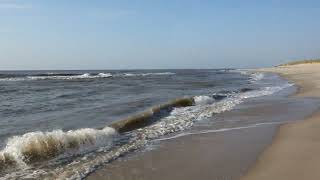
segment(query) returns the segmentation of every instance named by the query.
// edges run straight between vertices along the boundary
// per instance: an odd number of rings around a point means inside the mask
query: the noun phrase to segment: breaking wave
[[[195,97],[194,98],[195,104],[198,105],[203,105],[213,103],[215,99],[211,97],[207,96],[197,96]]]
[[[166,75],[164,76],[173,75],[176,73],[168,72],[160,72],[158,73],[113,73],[115,74],[107,73],[97,73],[99,74],[89,73],[79,74],[55,73],[39,74],[22,76],[10,75],[0,75],[0,81],[16,81],[35,80],[67,80],[88,79],[102,78],[121,77],[136,77],[155,76],[159,76]]]
[[[153,107],[146,111],[130,117],[116,122],[110,125],[110,126],[114,128],[119,132],[125,132],[145,126],[146,126],[152,123],[162,116],[167,114],[175,108],[193,106],[195,102],[193,98],[179,98],[181,99],[176,99],[164,104],[157,106]]]
[[[85,79],[102,78],[107,78],[112,77],[112,74],[108,73],[100,73],[96,75],[92,75],[88,73],[85,73],[81,75],[57,75],[37,76],[28,76],[25,78],[32,80],[66,80],[81,79]]]
[[[264,73],[260,73],[256,72],[254,74],[253,72],[250,76],[250,82],[254,82],[262,80],[264,77]]]
[[[87,149],[91,146],[104,146],[108,145],[110,146],[112,142],[112,137],[117,133],[114,129],[109,127],[105,127],[104,129],[99,130],[87,128],[84,129],[72,130],[65,132],[61,130],[57,130],[49,132],[33,132],[27,133],[21,136],[15,136],[9,139],[6,146],[0,153],[0,167],[6,167],[16,165],[14,166],[24,167],[28,164],[33,162],[45,160],[53,158],[64,153],[73,151],[78,153]]]
[[[255,83],[259,81],[260,81],[265,78],[265,73],[261,72],[255,72],[251,70],[247,70],[243,69],[244,70],[233,70],[232,72],[240,73],[240,74],[244,75],[249,76],[249,80],[251,83]]]
[[[133,76],[154,76],[169,75],[175,75],[175,73],[171,72],[160,72],[158,73],[125,73],[124,76],[130,76],[128,77]]]

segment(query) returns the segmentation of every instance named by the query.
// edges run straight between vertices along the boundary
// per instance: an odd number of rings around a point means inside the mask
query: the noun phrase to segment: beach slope
[[[320,112],[317,112],[303,121],[282,125],[274,139],[273,143],[264,151],[255,164],[242,179],[245,180],[271,180],[269,179],[278,180],[299,180],[304,179],[313,180],[320,179],[320,171],[318,170],[320,166],[320,157],[318,154],[320,151]],[[297,65],[283,66],[266,69],[261,69],[261,71],[278,73],[288,80],[293,82],[299,86],[299,90],[296,96],[311,97],[320,97],[320,64],[301,64]]]

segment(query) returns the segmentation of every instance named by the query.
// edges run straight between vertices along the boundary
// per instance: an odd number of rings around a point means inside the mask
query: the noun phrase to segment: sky
[[[270,66],[293,60],[316,58],[320,58],[320,1],[272,0],[267,1],[189,0],[85,0],[0,0],[0,70],[79,69],[131,69],[230,68],[250,68]]]

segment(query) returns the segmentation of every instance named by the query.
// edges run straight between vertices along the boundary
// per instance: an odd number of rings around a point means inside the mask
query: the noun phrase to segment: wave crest
[[[215,100],[214,98],[207,96],[195,96],[194,99],[196,105],[204,105],[213,103]]]
[[[143,76],[154,76],[169,75],[175,75],[175,73],[171,72],[160,72],[156,73],[126,73],[122,75],[119,76],[123,76],[130,77]]]
[[[76,74],[60,73],[62,74],[56,73],[39,74],[31,75],[26,75],[17,77],[13,75],[0,76],[0,81],[14,81],[35,80],[67,80],[88,79],[102,78],[119,77],[135,77],[156,76],[164,76],[173,75],[176,73],[170,72],[158,72],[156,73],[121,73],[117,74],[105,73],[97,73],[99,74],[92,73],[94,74],[88,73],[80,74]]]
[[[262,80],[264,77],[265,76],[264,73],[260,73],[256,72],[254,74],[253,72],[250,76],[250,82],[254,83],[255,82]]]
[[[81,75],[57,75],[51,76],[53,75],[47,76],[49,75],[43,76],[27,76],[27,79],[32,80],[65,80],[82,79],[86,79],[101,78],[105,78],[112,77],[112,74],[108,73],[100,73],[96,75],[92,75],[89,73],[85,73]]]
[[[98,130],[89,128],[74,130],[72,130],[65,132],[61,130],[56,130],[49,132],[33,132],[27,133],[21,136],[15,136],[9,139],[5,149],[0,152],[0,166],[8,166],[17,164],[21,166],[25,166],[26,164],[38,161],[52,158],[65,152],[69,150],[82,149],[80,148],[86,149],[91,146],[110,146],[112,142],[112,138],[116,133],[115,129],[108,127],[103,128],[105,129]]]

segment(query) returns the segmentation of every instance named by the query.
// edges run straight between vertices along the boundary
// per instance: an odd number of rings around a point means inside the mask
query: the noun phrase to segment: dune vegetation
[[[308,60],[300,60],[287,63],[278,65],[279,66],[283,66],[294,65],[303,64],[307,64],[320,63],[320,59],[310,59]]]

